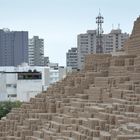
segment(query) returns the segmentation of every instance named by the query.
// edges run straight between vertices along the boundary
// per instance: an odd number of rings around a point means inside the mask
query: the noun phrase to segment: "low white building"
[[[29,101],[31,97],[33,97],[39,93],[46,90],[52,84],[60,80],[66,76],[67,72],[68,70],[69,73],[69,70],[66,69],[68,68],[61,67],[55,68],[47,67],[29,66],[24,64],[24,65],[16,67],[0,67],[0,101],[11,100]]]
[[[42,91],[42,76],[41,72],[32,72],[28,71],[30,72],[0,72],[0,85],[3,85],[0,88],[0,101],[8,100],[12,100],[29,101],[30,98],[33,97]]]

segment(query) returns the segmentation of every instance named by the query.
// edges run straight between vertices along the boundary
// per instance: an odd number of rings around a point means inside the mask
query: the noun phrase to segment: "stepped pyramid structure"
[[[38,95],[34,98],[31,98],[29,103],[24,103],[21,107],[17,109],[13,109],[7,116],[0,121],[0,140],[140,140],[140,53],[137,53],[140,48],[140,17],[135,22],[131,37],[127,42],[125,47],[126,51],[125,55],[116,56],[112,56],[107,54],[102,54],[90,55],[86,57],[86,61],[85,70],[83,71],[71,74],[61,81],[51,86],[47,91],[42,93]]]
[[[139,24],[140,20],[140,15],[134,23],[134,26],[132,32],[132,33],[128,41],[126,42],[125,47],[125,51],[129,54],[140,55],[140,22]]]

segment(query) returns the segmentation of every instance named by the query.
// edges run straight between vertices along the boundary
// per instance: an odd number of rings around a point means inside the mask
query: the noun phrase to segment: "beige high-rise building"
[[[78,57],[78,67],[79,69],[83,69],[85,60],[85,56],[89,54],[96,53],[97,39],[96,30],[88,30],[87,32],[83,34],[79,34],[77,38]],[[124,33],[122,33],[121,29],[112,29],[110,33],[107,34],[103,34],[102,39],[103,54],[104,53],[109,53],[114,52],[114,53],[123,48],[124,42],[128,39],[129,35],[130,34]]]
[[[107,53],[116,52],[122,49],[125,41],[128,39],[129,35],[130,34],[124,33],[122,33],[121,29],[112,29],[110,33],[109,34],[105,34],[103,37],[103,43],[104,49],[104,53]]]
[[[83,68],[84,60],[86,55],[96,52],[96,30],[88,30],[87,33],[81,34],[78,35],[77,40],[78,57],[78,68],[81,69]]]

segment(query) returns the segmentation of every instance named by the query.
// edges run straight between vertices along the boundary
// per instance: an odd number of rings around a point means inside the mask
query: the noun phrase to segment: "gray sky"
[[[140,0],[0,0],[0,28],[10,28],[10,30],[24,30],[29,31],[29,37],[32,37],[33,35],[37,35],[45,40],[45,55],[50,57],[51,62],[57,62],[61,65],[65,65],[66,51],[72,47],[76,47],[77,43],[76,39],[78,34],[83,33],[90,29],[95,29],[96,27],[95,19],[98,14],[100,8],[101,9],[101,13],[104,17],[104,23],[103,25],[104,33],[108,33],[112,28],[112,23],[114,26],[114,28],[117,28],[119,23],[123,32],[131,33],[133,22],[140,14]]]

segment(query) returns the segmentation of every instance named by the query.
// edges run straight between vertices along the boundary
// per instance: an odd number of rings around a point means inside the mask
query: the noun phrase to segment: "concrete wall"
[[[38,94],[41,93],[42,89],[42,81],[40,80],[18,80],[17,83],[17,99],[21,101],[29,101],[31,97],[36,97],[34,96]]]

